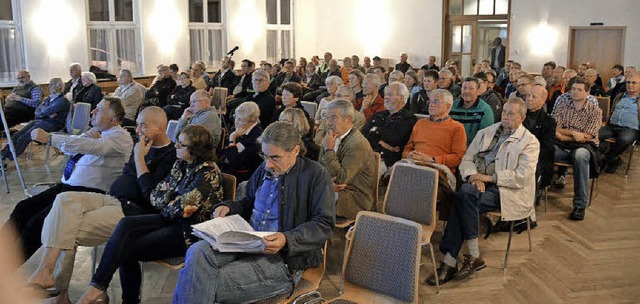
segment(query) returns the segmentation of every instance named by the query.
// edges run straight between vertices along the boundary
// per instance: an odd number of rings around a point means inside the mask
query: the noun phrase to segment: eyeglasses
[[[27,77],[25,76],[18,76],[17,79],[20,80],[24,79]]]
[[[175,145],[176,148],[179,149],[184,148],[188,148],[191,146],[189,145],[184,144],[179,141],[177,141]]]
[[[630,84],[634,85],[638,85],[640,82],[634,81],[626,81],[626,85],[632,85]]]
[[[265,161],[269,160],[275,162],[279,162],[282,158],[282,156],[278,155],[274,155],[268,156],[270,155],[266,155],[260,151],[259,156]]]

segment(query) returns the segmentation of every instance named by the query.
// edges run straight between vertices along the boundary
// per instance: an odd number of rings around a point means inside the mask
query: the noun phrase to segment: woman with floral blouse
[[[141,276],[139,261],[150,261],[172,257],[184,256],[187,249],[196,239],[191,233],[191,225],[202,222],[210,218],[214,206],[222,200],[223,192],[221,184],[222,176],[215,162],[215,149],[212,136],[207,129],[199,125],[189,125],[180,132],[175,146],[178,159],[175,163],[169,175],[151,192],[151,202],[158,210],[159,214],[154,214],[124,217],[120,222],[106,245],[101,261],[88,289],[77,303],[108,303],[107,289],[112,278],[119,267],[123,303],[139,303]]]

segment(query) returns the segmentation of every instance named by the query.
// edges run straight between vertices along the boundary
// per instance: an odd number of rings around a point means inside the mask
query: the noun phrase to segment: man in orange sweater
[[[453,97],[450,92],[444,89],[437,89],[432,92],[430,98],[429,106],[428,106],[430,117],[420,120],[415,124],[410,138],[407,144],[404,148],[403,157],[422,162],[441,164],[447,166],[454,174],[466,150],[466,133],[462,124],[452,119],[449,114],[453,104]]]

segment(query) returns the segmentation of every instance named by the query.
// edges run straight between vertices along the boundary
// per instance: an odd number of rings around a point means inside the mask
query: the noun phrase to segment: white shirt
[[[350,128],[347,132],[336,139],[334,149],[334,151],[337,155],[339,147],[339,146],[342,140],[351,132],[352,128]]]
[[[101,138],[96,139],[88,137],[84,135],[74,135],[52,134],[51,142],[53,146],[68,154],[72,154],[81,153],[85,154],[76,164],[68,181],[63,176],[61,180],[65,184],[73,186],[81,186],[91,188],[100,189],[106,192],[118,176],[122,174],[123,167],[130,157],[133,147],[133,142],[129,133],[120,126],[115,126],[101,133]]]

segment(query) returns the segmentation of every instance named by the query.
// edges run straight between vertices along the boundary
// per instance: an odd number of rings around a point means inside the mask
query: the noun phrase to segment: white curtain
[[[210,29],[209,32],[209,51],[210,57],[208,63],[212,64],[213,62],[217,61],[221,61],[223,57],[223,51],[222,30],[220,29]]]
[[[191,62],[198,60],[208,61],[207,55],[206,34],[206,29],[189,29],[190,45],[190,54]]]
[[[14,79],[17,71],[24,68],[23,51],[21,43],[17,32],[14,27],[7,27],[5,28],[0,28],[0,82],[17,81]]]
[[[281,33],[281,53],[282,51],[281,57],[287,59],[291,58],[291,31],[289,30],[282,30]]]
[[[139,72],[140,63],[138,59],[138,52],[136,40],[136,31],[133,27],[128,29],[115,29],[116,37],[116,52],[118,68],[121,69],[129,69],[133,73]]]
[[[109,71],[111,67],[110,60],[109,52],[110,46],[109,48],[108,29],[95,29],[91,28],[90,31],[91,64],[100,68],[100,69]]]
[[[278,61],[278,36],[278,31],[276,30],[267,30],[267,40],[266,38],[267,46],[267,59],[270,63],[274,63]]]

